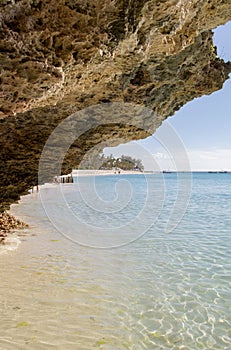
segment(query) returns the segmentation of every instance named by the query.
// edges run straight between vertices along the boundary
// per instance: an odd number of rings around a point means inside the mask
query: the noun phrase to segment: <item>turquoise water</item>
[[[227,350],[231,348],[231,259],[230,255],[231,241],[231,174],[210,174],[194,173],[192,177],[188,174],[142,175],[82,177],[74,184],[48,186],[41,191],[40,195],[35,194],[23,198],[20,204],[13,208],[13,212],[31,224],[31,228],[17,250],[0,256],[1,286],[0,349],[111,349],[196,350],[200,349]]]

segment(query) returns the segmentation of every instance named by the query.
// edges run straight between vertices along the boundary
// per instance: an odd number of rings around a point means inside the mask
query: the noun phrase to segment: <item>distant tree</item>
[[[89,169],[93,170],[96,169],[107,170],[111,170],[114,168],[118,168],[124,170],[138,170],[143,171],[144,168],[141,160],[133,158],[130,156],[123,155],[119,158],[115,158],[111,153],[110,156],[106,156],[102,153],[93,154],[89,153],[83,160],[80,165],[80,169]]]
[[[142,160],[141,159],[137,159],[136,162],[136,166],[139,170],[143,171],[144,169],[144,165],[143,167]]]

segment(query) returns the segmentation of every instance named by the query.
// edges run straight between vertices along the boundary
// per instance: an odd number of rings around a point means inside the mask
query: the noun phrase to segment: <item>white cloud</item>
[[[191,166],[192,170],[224,170],[231,171],[231,149],[219,149],[215,150],[211,149],[209,150],[191,150],[187,151]]]
[[[168,154],[160,152],[157,152],[153,154],[154,159],[170,159],[171,158]]]

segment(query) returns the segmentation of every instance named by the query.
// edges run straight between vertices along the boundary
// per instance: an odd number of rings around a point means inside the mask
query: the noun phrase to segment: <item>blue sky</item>
[[[231,78],[224,85],[222,90],[216,92],[210,95],[195,99],[184,106],[172,117],[169,117],[156,132],[153,137],[112,148],[106,148],[104,153],[108,154],[112,153],[118,157],[122,154],[127,154],[142,159],[144,165],[146,170],[152,170],[175,169],[173,158],[177,157],[177,150],[174,149],[174,142],[171,149],[166,150],[163,143],[158,142],[159,136],[163,141],[169,127],[173,127],[177,136],[182,142],[189,161],[191,170],[227,170],[231,171]],[[225,25],[218,27],[214,32],[214,42],[218,50],[218,56],[222,58],[226,61],[231,61],[231,21]],[[177,170],[184,170],[183,168]]]

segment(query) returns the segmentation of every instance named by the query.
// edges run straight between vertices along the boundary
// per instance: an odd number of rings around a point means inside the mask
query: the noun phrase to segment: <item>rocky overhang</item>
[[[231,19],[231,4],[230,0],[68,0],[0,0],[0,63],[1,67],[0,116],[0,163],[1,171],[0,194],[1,202],[0,211],[4,211],[24,193],[38,182],[38,166],[42,150],[48,137],[60,122],[74,113],[99,104],[128,103],[149,108],[153,113],[153,118],[149,117],[140,122],[145,124],[145,128],[132,126],[133,108],[123,124],[115,111],[108,119],[108,123],[94,127],[85,132],[72,144],[63,163],[62,173],[69,172],[72,167],[77,167],[83,157],[92,147],[118,144],[122,140],[126,141],[143,138],[153,131],[168,117],[189,101],[201,96],[221,89],[231,70],[231,65],[218,57],[213,43],[211,30]],[[83,124],[92,126],[90,112],[88,118],[84,113]]]

